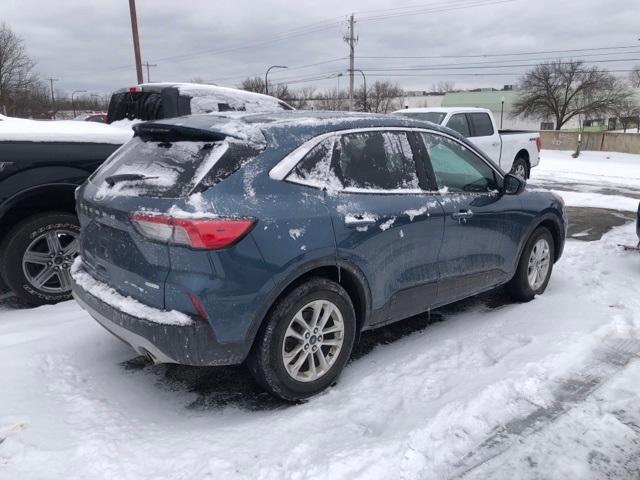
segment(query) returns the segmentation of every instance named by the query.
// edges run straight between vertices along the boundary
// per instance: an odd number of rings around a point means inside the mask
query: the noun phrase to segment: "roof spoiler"
[[[201,141],[216,142],[224,140],[227,137],[232,136],[218,131],[195,128],[178,125],[151,123],[141,123],[133,126],[134,135],[140,138],[144,141],[173,142],[178,141]]]

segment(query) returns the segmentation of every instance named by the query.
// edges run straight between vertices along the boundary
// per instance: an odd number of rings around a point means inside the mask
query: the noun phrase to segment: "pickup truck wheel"
[[[77,218],[72,214],[64,212],[48,212],[35,215],[21,222],[11,230],[0,248],[0,272],[8,286],[22,303],[34,306],[66,300],[71,297],[71,286],[70,267],[79,250],[77,240],[80,230]]]
[[[554,243],[553,238],[549,230],[544,227],[538,227],[529,238],[522,252],[515,275],[506,286],[508,293],[516,300],[524,302],[532,300],[535,296],[543,293],[547,286],[552,272],[554,261]]]
[[[266,319],[247,362],[250,370],[258,383],[269,392],[285,400],[298,401],[318,393],[334,383],[349,359],[356,334],[356,325],[354,309],[348,294],[339,284],[323,278],[314,278],[300,285],[279,301]]]
[[[529,178],[529,166],[527,160],[523,158],[519,157],[520,158],[516,158],[512,166],[511,173],[525,180]]]

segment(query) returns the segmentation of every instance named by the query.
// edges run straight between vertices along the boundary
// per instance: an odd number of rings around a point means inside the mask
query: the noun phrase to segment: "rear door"
[[[420,136],[426,149],[427,170],[432,171],[440,191],[439,200],[445,215],[445,231],[439,259],[440,283],[438,293],[438,304],[444,304],[463,298],[501,283],[508,279],[517,250],[517,243],[521,233],[521,225],[525,224],[519,216],[522,207],[518,196],[508,196],[501,193],[501,174],[482,158],[456,139],[436,133],[422,132]]]
[[[436,300],[438,272],[437,261],[443,233],[443,211],[432,192],[425,191],[424,170],[417,170],[418,145],[413,132],[379,129],[346,133],[336,136],[333,140],[330,168],[328,175],[326,197],[334,228],[338,258],[356,266],[365,274],[371,290],[373,307],[372,323],[380,323],[401,319],[427,310]]]

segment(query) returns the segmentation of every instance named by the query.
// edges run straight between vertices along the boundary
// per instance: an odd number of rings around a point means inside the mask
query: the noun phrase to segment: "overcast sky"
[[[365,71],[368,80],[389,79],[410,90],[424,90],[441,80],[454,81],[458,88],[499,86],[514,83],[528,65],[544,59],[585,55],[584,59],[611,70],[625,70],[640,62],[640,3],[636,0],[498,0],[364,1],[324,0],[320,2],[273,0],[250,1],[172,0],[136,0],[143,61],[158,64],[151,71],[151,81],[186,81],[195,78],[222,85],[235,86],[246,76],[263,73],[270,64],[289,65],[289,70],[271,71],[272,81],[292,81],[291,88],[314,85],[320,88],[346,86],[347,46],[343,40],[348,14],[355,13],[358,42],[356,49],[356,67]],[[58,78],[55,88],[68,91],[79,89],[103,93],[136,83],[128,4],[127,0],[2,0],[0,18],[22,37],[41,74]],[[592,49],[574,53],[544,53],[516,56],[468,57],[472,55],[488,55],[565,50]],[[631,48],[613,50],[592,50],[597,48],[626,46]],[[397,57],[437,57],[433,58],[401,58]]]

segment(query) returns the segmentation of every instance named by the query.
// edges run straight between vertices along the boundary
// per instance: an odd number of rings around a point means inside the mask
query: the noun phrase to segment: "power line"
[[[442,6],[434,7],[428,7],[405,12],[401,12],[393,14],[382,15],[366,17],[359,17],[359,20],[363,22],[373,22],[386,20],[399,17],[421,15],[428,13],[435,13],[459,10],[464,9],[494,5],[509,3],[511,3],[518,0],[477,0],[464,3],[450,4],[446,4]]]
[[[475,69],[498,68],[525,67],[533,67],[538,65],[538,63],[525,63],[521,64],[499,65],[472,65],[456,64],[457,66],[442,67],[442,66],[435,65],[424,67],[405,67],[383,68],[364,68],[365,71],[374,72],[413,71],[453,70],[462,69],[460,70]],[[634,61],[639,61],[640,58],[629,58],[627,59],[592,60],[588,63],[608,63]],[[568,65],[572,62],[559,62],[560,65]]]
[[[551,50],[541,51],[519,52],[509,53],[487,54],[457,55],[414,56],[358,56],[362,59],[391,59],[395,58],[402,59],[426,59],[449,58],[476,58],[493,57],[514,56],[559,53],[566,53],[584,51],[596,51],[622,49],[629,49],[638,48],[638,45],[630,45],[628,46],[600,47],[596,48],[566,49],[568,50]]]
[[[291,67],[287,69],[289,71],[303,69],[326,64],[332,63],[344,60],[349,57],[339,57],[337,58],[331,59],[308,64]],[[237,75],[226,77],[216,77],[215,81],[234,80],[242,80],[248,77],[258,76],[261,75],[261,72],[255,72],[251,74]]]

